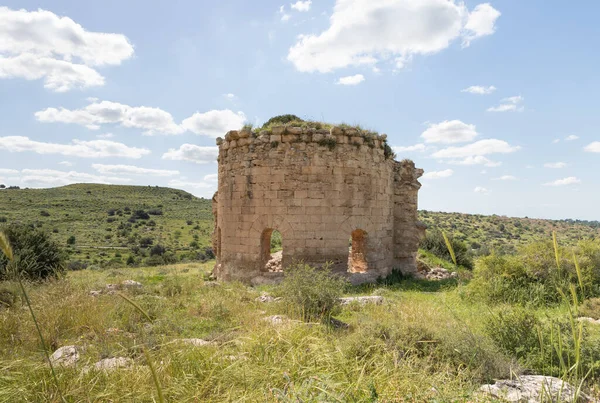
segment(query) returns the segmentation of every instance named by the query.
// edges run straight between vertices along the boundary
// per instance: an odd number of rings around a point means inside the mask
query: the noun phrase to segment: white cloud
[[[164,177],[179,175],[179,171],[175,170],[164,170],[144,168],[136,166],[128,165],[112,165],[96,164],[92,164],[92,168],[100,173],[105,174],[128,175],[144,175]]]
[[[94,67],[109,65],[119,65],[123,61],[132,57],[134,50],[126,36],[119,34],[87,31],[80,25],[68,17],[60,17],[49,11],[39,9],[38,11],[14,10],[0,6],[0,70],[0,78],[21,78],[29,80],[44,79],[44,86],[59,93],[73,89],[104,85],[104,79]]]
[[[438,151],[431,155],[432,157],[441,159],[456,158],[465,158],[479,156],[483,156],[498,153],[502,154],[515,152],[521,148],[518,146],[512,146],[505,141],[496,139],[485,139],[460,147],[449,147]]]
[[[414,152],[422,152],[426,150],[426,148],[425,144],[420,143],[415,145],[409,146],[396,146],[392,147],[392,148],[395,153]]]
[[[281,21],[283,22],[287,22],[291,17],[291,15],[287,14],[285,11],[285,7],[283,4],[279,9],[279,13],[281,16]]]
[[[468,166],[473,165],[483,165],[489,167],[496,167],[502,165],[502,162],[493,161],[481,155],[475,156],[469,156],[464,158],[460,160],[450,160],[446,162],[454,165],[464,165]]]
[[[182,178],[180,179],[174,179],[168,182],[168,186],[185,190],[199,197],[209,198],[210,199],[213,195],[216,188],[216,183],[198,182],[191,182]]]
[[[97,138],[104,139],[114,138],[115,137],[114,134],[110,133],[103,133],[105,134],[100,134],[96,135]]]
[[[557,162],[555,163],[545,163],[544,166],[545,168],[549,168],[558,169],[566,167],[568,165],[564,162]]]
[[[63,171],[47,169],[25,169],[21,171],[20,182],[32,186],[38,185],[41,186],[59,186],[77,183],[100,183],[104,184],[119,183],[126,183],[131,181],[130,179],[115,177],[107,177],[73,171]]]
[[[447,170],[439,171],[434,171],[428,172],[423,175],[423,179],[435,179],[446,178],[452,176],[454,172],[452,169],[445,169]]]
[[[513,181],[518,179],[514,176],[510,175],[504,175],[497,178],[492,179],[494,180],[507,181]]]
[[[34,113],[37,120],[43,122],[59,122],[83,125],[90,129],[97,130],[104,124],[118,124],[124,127],[144,129],[146,135],[161,134],[181,134],[185,129],[176,124],[171,114],[158,108],[142,106],[140,108],[109,101],[96,101],[82,109],[71,110],[63,108],[50,108]]]
[[[196,134],[209,136],[214,138],[225,135],[227,131],[232,130],[240,129],[244,124],[246,117],[243,112],[238,112],[236,113],[228,109],[223,110],[213,110],[203,113],[196,112],[190,117],[186,119],[182,122],[182,127]]]
[[[471,86],[462,90],[460,91],[478,95],[485,95],[493,93],[496,89],[496,87],[492,85],[487,87],[483,86]]]
[[[570,135],[565,138],[566,141],[573,141],[578,139],[580,138],[576,135]]]
[[[0,137],[0,149],[12,152],[24,152],[28,151],[40,154],[58,154],[77,157],[86,158],[117,157],[132,158],[140,158],[144,155],[150,154],[149,150],[142,148],[130,147],[121,143],[105,140],[99,140],[85,141],[74,139],[71,144],[65,144],[42,142],[31,140],[27,137],[17,136],[8,136],[6,137]]]
[[[10,169],[0,169],[0,175],[11,175],[18,174],[19,172],[18,170]]]
[[[491,191],[484,187],[478,186],[474,188],[474,192],[486,195],[490,194]]]
[[[445,121],[435,124],[429,124],[429,127],[420,135],[426,143],[445,143],[447,144],[452,143],[467,142],[473,140],[478,134],[475,125],[463,123],[461,120],[453,120],[451,121]]]
[[[204,147],[191,144],[182,144],[179,149],[171,149],[162,156],[162,159],[188,161],[202,164],[216,162],[216,158],[218,157],[218,147]]]
[[[356,85],[364,81],[365,79],[363,75],[361,74],[355,74],[357,75],[341,77],[337,80],[336,84],[343,85]]]
[[[560,142],[560,139],[554,139],[552,142],[552,144],[556,144]]]
[[[564,186],[581,183],[581,180],[575,177],[566,177],[568,178],[560,179],[551,182],[545,183],[544,186]]]
[[[218,181],[218,174],[207,174],[209,175],[205,175],[203,179],[206,181],[210,182],[214,182]]]
[[[299,71],[323,73],[350,66],[373,65],[380,60],[391,60],[399,69],[415,55],[424,55],[433,54],[449,47],[451,43],[462,36],[466,45],[475,38],[492,34],[499,13],[487,4],[478,5],[471,14],[462,2],[457,3],[453,0],[337,0],[330,18],[330,26],[319,34],[301,35],[296,44],[289,49],[288,58]]]
[[[223,94],[223,98],[224,97],[229,100],[232,101],[238,98],[237,97],[235,94],[231,93],[225,93],[227,94]]]
[[[495,9],[488,3],[486,3],[477,5],[469,15],[467,22],[465,26],[466,33],[463,40],[463,47],[469,46],[471,41],[483,36],[492,35],[495,31],[495,23],[502,13]]]
[[[312,1],[310,0],[302,1],[300,0],[295,3],[291,3],[291,8],[301,12],[305,12],[309,11],[311,7]]]
[[[499,112],[516,111],[521,112],[524,110],[524,106],[521,104],[524,102],[524,98],[521,96],[514,96],[512,97],[504,98],[498,106],[491,107],[486,110],[489,112]]]
[[[70,167],[74,165],[72,162],[66,161],[62,161],[58,163],[60,164],[58,165],[64,165],[62,166]]]
[[[596,141],[591,143],[584,148],[585,151],[588,152],[600,153],[600,141]]]

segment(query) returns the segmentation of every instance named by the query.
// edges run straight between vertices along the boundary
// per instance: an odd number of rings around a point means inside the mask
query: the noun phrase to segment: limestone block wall
[[[417,234],[416,213],[418,178],[423,171],[414,168],[414,164],[396,162],[385,153],[385,137],[344,128],[318,129],[280,126],[269,132],[231,131],[222,139],[217,139],[219,150],[219,186],[213,202],[215,225],[213,241],[217,257],[215,275],[221,280],[239,280],[248,282],[265,275],[265,266],[269,258],[270,237],[273,230],[278,230],[282,236],[284,269],[296,260],[319,266],[329,261],[346,273],[349,259],[349,239],[352,238],[352,269],[348,276],[368,281],[390,272],[399,263],[410,270],[410,259],[415,255]]]

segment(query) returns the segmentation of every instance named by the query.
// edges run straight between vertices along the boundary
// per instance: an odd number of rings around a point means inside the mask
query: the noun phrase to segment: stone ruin
[[[215,219],[213,241],[216,263],[213,273],[217,279],[226,281],[237,280],[253,284],[276,282],[284,273],[269,266],[271,235],[277,229],[282,237],[282,266],[284,271],[295,261],[320,267],[327,264],[335,272],[347,276],[352,283],[372,282],[398,268],[403,274],[413,274],[417,271],[416,258],[420,238],[424,235],[425,227],[417,218],[418,191],[421,186],[417,179],[424,173],[411,160],[395,161],[385,136],[354,128],[334,126],[329,129],[286,125],[256,132],[249,129],[228,132],[224,139],[218,137],[218,189],[213,198],[213,212]]]

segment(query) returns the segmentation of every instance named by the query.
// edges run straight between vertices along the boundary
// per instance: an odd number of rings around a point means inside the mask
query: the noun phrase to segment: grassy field
[[[139,246],[143,239],[150,239],[152,244],[160,244],[179,254],[185,251],[191,251],[210,245],[210,235],[212,231],[212,209],[210,200],[197,198],[184,191],[161,187],[78,184],[47,189],[13,189],[0,191],[0,223],[22,222],[35,225],[51,233],[54,240],[65,246],[72,235],[76,241],[71,247],[71,259],[99,265],[128,254],[132,247]],[[146,219],[135,218],[135,213],[140,210],[150,214]]]
[[[157,402],[157,393],[148,360],[153,364],[166,401],[189,402],[227,401],[336,402],[491,401],[474,393],[482,383],[525,371],[514,358],[502,352],[493,342],[486,324],[488,319],[511,306],[497,305],[485,309],[463,297],[464,286],[455,282],[437,283],[410,281],[348,289],[346,295],[378,294],[386,298],[382,305],[344,306],[336,317],[351,325],[349,329],[336,329],[318,322],[307,323],[293,318],[283,324],[275,324],[263,318],[288,313],[284,303],[262,303],[254,300],[264,291],[277,295],[277,287],[254,289],[236,283],[216,285],[203,281],[211,264],[187,264],[153,268],[72,272],[64,279],[28,287],[33,307],[50,350],[67,345],[76,345],[82,353],[75,368],[57,368],[57,378],[67,402]],[[25,306],[19,305],[0,311],[0,402],[22,402],[59,401],[49,368],[44,362],[32,320]],[[90,296],[90,291],[103,289],[107,283],[117,283],[130,278],[142,283],[144,287],[122,292],[150,315],[150,321],[119,295]],[[85,369],[102,358],[127,357],[133,359],[133,366],[108,372]],[[566,316],[568,309],[562,305],[531,311],[545,320]],[[181,338],[201,338],[213,343],[196,347],[176,342]],[[600,332],[590,324],[593,340],[600,343]]]

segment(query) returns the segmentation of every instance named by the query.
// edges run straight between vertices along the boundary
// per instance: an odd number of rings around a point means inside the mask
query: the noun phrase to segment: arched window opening
[[[278,230],[272,229],[267,229],[263,231],[261,242],[261,260],[264,266],[263,270],[270,272],[279,272],[283,271],[282,263],[283,253],[283,239],[281,234]]]
[[[366,259],[367,249],[366,251],[367,234],[364,230],[356,229],[351,233],[348,263],[348,271],[352,273],[365,273],[368,269],[368,264]]]

